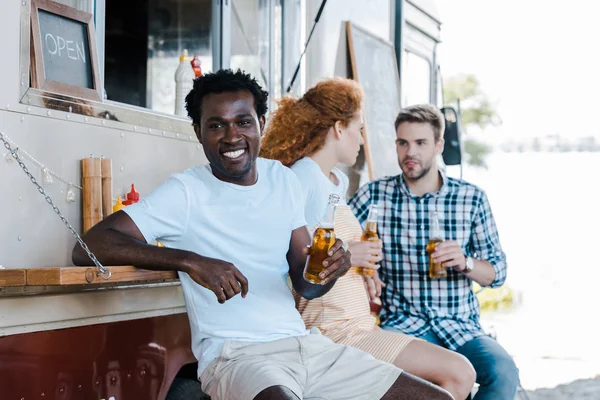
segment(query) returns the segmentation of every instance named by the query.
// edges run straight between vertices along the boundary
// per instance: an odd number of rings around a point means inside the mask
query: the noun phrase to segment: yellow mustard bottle
[[[126,207],[125,206],[122,202],[121,197],[122,196],[118,196],[117,200],[114,206],[113,207],[113,213],[114,213]]]

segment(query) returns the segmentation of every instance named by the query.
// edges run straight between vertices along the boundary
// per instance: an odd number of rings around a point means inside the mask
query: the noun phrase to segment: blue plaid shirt
[[[378,204],[379,218],[377,226],[378,234],[383,243],[383,258],[379,271],[381,278],[386,284],[381,297],[383,305],[381,318],[382,326],[394,327],[410,335],[421,336],[432,330],[448,349],[455,350],[472,339],[485,334],[479,323],[479,303],[472,290],[472,281],[464,274],[449,268],[447,278],[429,279],[429,256],[425,249],[430,236],[429,216],[431,211],[436,210],[445,239],[459,241],[465,255],[490,262],[496,271],[496,277],[491,287],[501,286],[506,278],[506,261],[500,243],[496,226],[486,194],[477,187],[464,181],[447,177],[440,172],[444,182],[439,191],[419,197],[411,194],[401,175],[379,179],[362,186],[350,200],[349,204],[364,228],[367,217],[369,206],[373,202]]]

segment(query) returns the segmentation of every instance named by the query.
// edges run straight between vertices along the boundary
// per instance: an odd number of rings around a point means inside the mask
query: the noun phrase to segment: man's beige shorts
[[[364,400],[379,399],[385,394],[403,371],[390,364],[376,360],[372,356],[357,349],[335,343],[318,333],[312,333],[306,336],[290,338],[262,344],[228,341],[224,346],[219,357],[208,366],[200,377],[203,391],[211,396],[212,400],[251,400],[266,388],[273,386],[284,386],[290,389],[301,399],[314,399],[339,400],[343,399]]]

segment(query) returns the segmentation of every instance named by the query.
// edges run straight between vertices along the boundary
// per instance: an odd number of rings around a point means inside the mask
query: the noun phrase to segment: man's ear
[[[444,144],[445,142],[443,138],[440,138],[436,144],[436,154],[442,154],[442,153],[444,149]]]
[[[259,117],[260,137],[261,136],[262,138],[264,130],[264,129],[266,122],[266,117],[263,115]]]
[[[200,144],[202,144],[201,128],[199,124],[195,124],[194,122],[193,126],[196,136],[199,141]]]

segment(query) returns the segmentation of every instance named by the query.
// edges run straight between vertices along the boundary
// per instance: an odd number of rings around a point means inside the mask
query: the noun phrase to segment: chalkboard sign
[[[101,100],[96,48],[96,41],[92,15],[70,7],[47,0],[33,0],[31,17],[32,45],[32,86],[38,88],[54,92],[92,100]]]
[[[359,82],[365,93],[364,116],[364,127],[363,132],[365,144],[364,151],[370,180],[390,175],[396,175],[401,172],[397,159],[395,144],[396,134],[394,124],[401,107],[400,96],[400,84],[394,46],[390,43],[347,21],[346,26],[349,52],[353,78]]]

